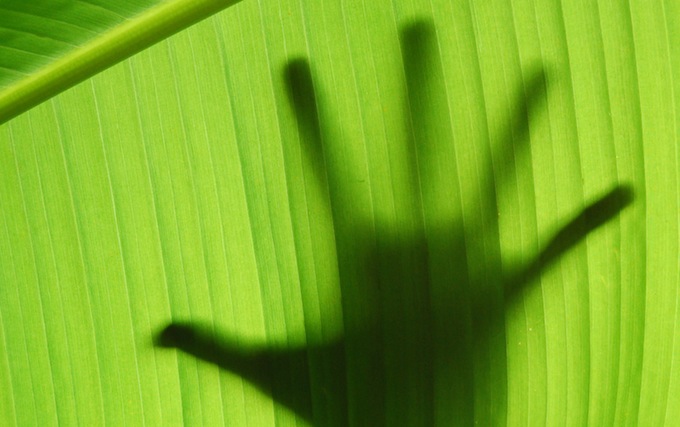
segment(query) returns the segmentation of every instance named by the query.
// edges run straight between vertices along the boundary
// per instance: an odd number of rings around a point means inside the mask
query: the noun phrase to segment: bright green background
[[[673,425],[680,417],[680,384],[678,334],[678,110],[680,98],[680,2],[558,1],[359,0],[246,0],[74,87],[0,127],[0,425],[178,425],[294,425],[296,417],[231,374],[172,351],[153,348],[152,336],[172,319],[208,323],[250,341],[293,345],[332,339],[343,329],[338,269],[335,243],[358,233],[350,219],[333,224],[327,215],[328,196],[312,181],[285,88],[283,70],[289,58],[308,57],[319,93],[330,198],[336,218],[351,214],[392,230],[407,229],[414,218],[441,218],[462,224],[469,242],[478,231],[466,225],[490,214],[477,198],[489,179],[508,171],[499,149],[508,144],[505,131],[520,112],[515,101],[538,68],[546,72],[545,98],[529,120],[529,155],[516,154],[517,167],[506,181],[494,183],[499,193],[499,233],[490,232],[491,246],[470,258],[469,273],[479,281],[486,268],[504,269],[529,260],[557,227],[614,184],[630,183],[635,191],[635,204],[548,270],[505,318],[505,360],[481,357],[475,364],[474,418],[482,425]],[[404,25],[432,19],[441,65],[427,70],[446,90],[434,98],[430,118],[448,133],[438,136],[436,183],[441,196],[422,213],[405,211],[408,162],[400,151],[409,138],[406,84],[399,34]],[[436,384],[436,420],[448,426],[446,384]],[[489,370],[503,374],[496,383],[488,381]]]

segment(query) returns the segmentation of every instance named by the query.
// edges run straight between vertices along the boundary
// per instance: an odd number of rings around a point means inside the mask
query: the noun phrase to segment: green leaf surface
[[[77,83],[188,26],[238,1],[234,0],[154,0],[132,1],[86,0],[44,0],[27,2],[19,0],[6,0],[0,6],[0,124]]]
[[[680,247],[678,169],[680,40],[678,0],[652,2],[391,0],[246,0],[113,66],[119,60],[230,2],[72,2],[2,3],[0,18],[0,122],[102,69],[112,66],[0,126],[0,389],[0,425],[294,425],[673,426],[680,417],[679,318]],[[167,25],[147,26],[160,10],[167,10]]]

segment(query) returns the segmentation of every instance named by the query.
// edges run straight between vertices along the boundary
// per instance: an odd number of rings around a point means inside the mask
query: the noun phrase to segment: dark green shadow
[[[516,266],[510,276],[500,271],[500,250],[486,275],[493,283],[482,283],[467,272],[471,256],[461,224],[431,225],[426,215],[409,236],[368,224],[349,236],[336,232],[345,328],[344,338],[336,342],[312,344],[301,348],[256,347],[246,349],[231,337],[214,334],[210,329],[187,323],[169,323],[156,338],[156,346],[177,349],[242,376],[272,398],[318,426],[372,425],[430,425],[449,416],[453,425],[473,425],[476,387],[490,389],[505,387],[507,374],[499,361],[505,361],[505,312],[534,281],[537,276],[596,229],[608,223],[633,201],[633,190],[627,186],[616,186],[564,224],[537,256],[525,266]],[[433,106],[440,105],[446,95],[441,62],[435,48],[436,39],[432,22],[422,21],[401,29],[400,38],[406,73],[406,87],[411,136],[406,147],[415,180],[422,171],[421,189],[439,181],[430,173],[435,167],[437,149],[451,136],[450,124],[437,122]],[[323,139],[336,132],[332,123],[321,123],[324,94],[315,87],[309,64],[305,58],[291,60],[283,70],[289,99],[294,110],[308,170],[313,172],[321,192],[327,181],[342,182],[336,171],[326,168],[324,145],[343,142]],[[545,98],[545,78],[541,68],[534,70],[517,97],[518,116],[512,119],[512,128],[501,130],[500,158],[507,158],[507,171],[514,169],[520,140],[525,140],[532,112]],[[496,187],[484,188],[480,199],[488,211],[497,212]],[[498,225],[494,214],[474,225],[496,233],[489,241],[497,241]],[[480,377],[472,378],[481,357],[494,367]],[[497,392],[499,413],[506,409],[507,390]],[[346,229],[346,219],[333,215],[336,231]],[[430,195],[413,194],[420,211]],[[443,398],[449,407],[445,414],[436,415]],[[330,216],[338,198],[331,192]],[[434,393],[446,389],[445,397]]]

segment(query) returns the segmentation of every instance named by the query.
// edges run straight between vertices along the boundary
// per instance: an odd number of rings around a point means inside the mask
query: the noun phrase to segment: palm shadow
[[[237,374],[314,425],[417,425],[430,426],[448,419],[451,424],[472,425],[475,420],[475,390],[480,387],[492,388],[505,381],[504,363],[490,363],[486,377],[474,379],[473,372],[479,371],[479,359],[505,361],[505,313],[536,281],[542,272],[592,232],[617,216],[634,198],[629,186],[616,186],[563,225],[531,263],[501,272],[499,258],[485,264],[491,266],[482,278],[469,271],[477,252],[470,252],[469,230],[452,221],[441,223],[423,213],[409,233],[401,233],[398,228],[369,222],[352,236],[336,232],[344,322],[344,336],[336,342],[311,344],[302,348],[243,347],[232,337],[214,334],[211,329],[188,323],[169,323],[156,338],[156,346],[175,348]],[[428,189],[447,184],[436,177],[436,149],[449,124],[436,122],[432,107],[445,93],[440,76],[431,77],[432,70],[441,69],[432,22],[424,21],[402,28],[400,38],[406,75],[406,101],[411,134],[406,149],[414,190],[409,196],[417,212],[426,212],[422,206],[437,203],[437,193]],[[307,59],[290,60],[284,71],[289,97],[295,112],[309,170],[314,174],[320,191],[342,185],[344,179],[334,170],[325,168],[324,145],[334,133],[333,126],[322,127],[320,117],[326,117],[323,91],[315,87]],[[500,158],[507,158],[507,171],[515,168],[512,152],[520,152],[532,112],[546,94],[543,70],[536,70],[516,98],[517,112],[513,129],[504,130]],[[349,220],[341,213],[338,199],[331,190],[329,211],[337,230],[346,230]],[[489,187],[479,196],[485,210],[497,212],[496,188]],[[490,215],[467,227],[499,233],[496,215]],[[498,400],[508,398],[501,389]],[[496,181],[510,178],[496,175]]]

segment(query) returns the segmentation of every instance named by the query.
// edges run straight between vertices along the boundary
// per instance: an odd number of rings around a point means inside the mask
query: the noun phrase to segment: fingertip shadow
[[[418,18],[406,24],[404,24],[400,27],[399,38],[404,66],[410,68],[407,72],[408,86],[415,89],[416,85],[428,78],[428,70],[433,53],[436,41],[436,32],[432,18]]]
[[[317,94],[314,87],[310,65],[308,60],[303,57],[295,57],[286,62],[283,72],[285,87],[289,100],[295,111],[299,123],[303,125],[307,129],[312,130],[314,139],[320,139],[320,125],[318,117],[317,104]]]
[[[524,268],[512,278],[508,280],[506,286],[506,303],[515,300],[519,291],[542,272],[548,268],[562,255],[578,244],[589,235],[612,220],[635,201],[635,192],[632,185],[625,183],[614,187],[589,204],[567,223],[557,231],[531,263]]]
[[[169,323],[154,338],[154,344],[159,348],[175,349],[240,376],[262,392],[308,421],[313,420],[312,396],[310,388],[308,353],[315,350],[304,347],[288,349],[247,346],[231,338],[216,334],[209,328],[187,323]]]
[[[322,129],[319,116],[318,100],[320,95],[315,88],[309,61],[303,57],[295,57],[286,62],[283,71],[284,84],[289,102],[294,112],[304,156],[307,160],[307,164],[312,170],[318,184],[323,185],[326,181],[326,173],[322,142]]]

